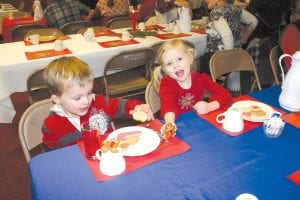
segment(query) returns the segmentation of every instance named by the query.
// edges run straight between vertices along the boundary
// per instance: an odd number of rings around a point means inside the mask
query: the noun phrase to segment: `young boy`
[[[109,99],[101,95],[96,95],[92,93],[94,77],[89,67],[86,63],[75,57],[61,57],[49,63],[44,72],[44,77],[48,84],[49,89],[51,93],[51,98],[54,104],[49,115],[45,120],[42,130],[43,134],[43,142],[50,150],[75,144],[77,140],[81,139],[80,125],[84,122],[93,120],[97,120],[100,125],[100,133],[108,133],[112,131],[112,127],[110,125],[110,120],[120,116],[129,116],[135,112],[142,111],[147,114],[147,120],[153,119],[153,114],[148,104],[142,104],[139,100]]]

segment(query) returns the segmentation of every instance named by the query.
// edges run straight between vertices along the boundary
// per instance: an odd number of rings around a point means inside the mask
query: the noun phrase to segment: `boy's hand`
[[[147,104],[139,104],[141,105],[136,105],[134,109],[129,111],[129,114],[133,115],[133,119],[139,121],[143,122],[152,120],[153,119],[154,119],[152,110],[151,110],[149,105]]]

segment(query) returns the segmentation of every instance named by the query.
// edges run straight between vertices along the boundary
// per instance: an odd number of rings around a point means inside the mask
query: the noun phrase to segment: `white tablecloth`
[[[15,113],[15,111],[9,97],[13,92],[22,92],[27,90],[26,85],[27,76],[33,72],[34,70],[42,68],[48,64],[49,62],[58,57],[53,57],[31,60],[26,60],[25,51],[35,51],[40,50],[53,49],[54,45],[53,43],[49,43],[32,46],[25,46],[23,42],[16,42],[12,43],[0,44],[0,53],[1,57],[0,62],[0,123],[10,123]],[[146,38],[134,38],[141,43],[138,44],[109,48],[102,48],[97,42],[119,39],[111,36],[105,36],[97,37],[93,42],[86,42],[82,35],[78,34],[74,35],[70,35],[71,39],[65,40],[64,42],[67,48],[72,51],[73,55],[88,63],[94,73],[95,77],[99,77],[103,75],[104,68],[105,64],[112,55],[120,51],[144,47],[149,47],[155,43],[163,41],[155,37],[150,36]],[[191,33],[192,36],[181,38],[195,43],[197,54],[198,56],[203,55],[206,45],[206,35],[202,35],[195,33]],[[122,32],[124,29],[113,30],[116,32]]]

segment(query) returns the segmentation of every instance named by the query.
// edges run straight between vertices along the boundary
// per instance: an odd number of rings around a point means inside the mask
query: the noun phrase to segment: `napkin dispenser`
[[[280,56],[279,61],[280,66],[282,75],[282,89],[281,93],[279,97],[279,102],[282,107],[290,111],[295,112],[299,112],[300,110],[300,76],[299,78],[300,70],[300,51],[296,51],[292,56],[288,54],[284,54]],[[283,68],[281,63],[283,58],[286,58],[284,57],[289,57],[293,60],[292,61],[291,67],[285,76]]]

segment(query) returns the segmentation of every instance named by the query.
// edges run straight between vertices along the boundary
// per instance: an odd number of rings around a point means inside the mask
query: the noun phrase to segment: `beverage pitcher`
[[[279,61],[280,66],[282,75],[282,89],[281,93],[279,97],[279,102],[282,107],[290,111],[296,112],[300,112],[300,51],[296,51],[292,56],[288,54],[284,54],[280,56]],[[286,58],[284,57],[288,57],[292,58],[291,67],[285,76],[283,68],[281,63],[283,58]]]
[[[190,8],[188,7],[180,7],[179,9],[178,7],[179,20],[180,28],[182,32],[190,32],[191,30],[191,21]]]

